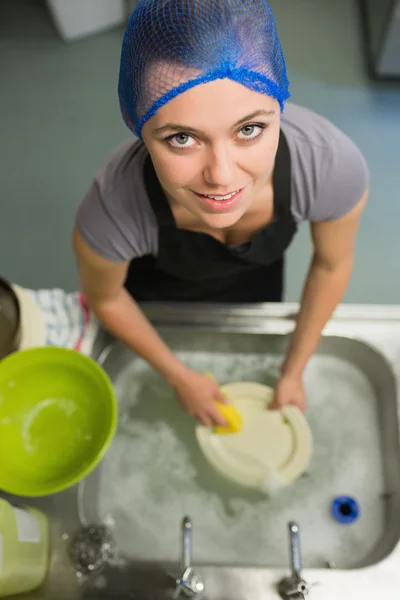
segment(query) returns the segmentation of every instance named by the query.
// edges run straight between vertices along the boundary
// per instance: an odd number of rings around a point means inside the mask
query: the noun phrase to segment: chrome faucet
[[[289,522],[289,541],[291,568],[292,572],[290,576],[280,581],[278,585],[278,590],[280,595],[283,600],[306,600],[308,597],[310,589],[317,584],[309,584],[303,580],[301,573],[302,571],[302,565],[300,539],[300,532],[298,524],[294,522]]]
[[[181,575],[176,581],[176,588],[174,598],[177,599],[182,594],[187,597],[192,597],[203,592],[204,590],[204,585],[203,581],[197,572],[192,568],[193,528],[192,523],[189,517],[185,517],[182,521],[181,528]]]

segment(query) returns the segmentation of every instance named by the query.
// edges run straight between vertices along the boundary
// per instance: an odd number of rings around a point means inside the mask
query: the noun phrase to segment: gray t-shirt
[[[303,221],[318,222],[336,220],[348,213],[359,201],[369,184],[369,172],[366,162],[357,146],[341,131],[326,119],[307,109],[289,102],[285,107],[281,125],[289,146],[292,166],[292,187],[291,207],[293,218],[299,223]],[[76,220],[77,229],[89,246],[99,255],[113,262],[122,262],[149,254],[156,256],[158,251],[158,225],[143,182],[143,164],[148,151],[142,141],[133,138],[118,147],[99,171],[78,210]]]

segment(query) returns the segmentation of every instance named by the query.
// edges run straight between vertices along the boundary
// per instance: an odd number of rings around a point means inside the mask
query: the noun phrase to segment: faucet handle
[[[301,579],[294,579],[292,576],[281,581],[279,584],[278,590],[281,597],[285,600],[307,600],[309,596],[309,591],[315,586],[319,584],[315,583],[308,583]]]
[[[186,597],[194,596],[204,591],[204,584],[200,576],[196,573],[192,567],[190,567],[184,571],[181,577],[176,580],[176,587],[174,599],[180,598],[178,597],[183,593]]]
[[[194,596],[204,591],[204,585],[203,581],[197,572],[192,568],[192,554],[193,538],[192,533],[193,529],[191,519],[187,516],[182,520],[181,529],[181,568],[182,574],[176,581],[176,588],[174,598],[177,599],[182,593],[187,596]]]

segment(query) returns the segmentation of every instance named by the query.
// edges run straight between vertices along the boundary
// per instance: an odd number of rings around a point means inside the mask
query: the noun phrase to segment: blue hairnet
[[[126,29],[122,45],[118,91],[122,115],[127,126],[140,137],[143,125],[164,105],[180,94],[195,86],[218,79],[228,78],[241,84],[254,91],[270,96],[278,101],[282,110],[290,94],[285,62],[272,10],[266,0],[140,0],[131,16]]]

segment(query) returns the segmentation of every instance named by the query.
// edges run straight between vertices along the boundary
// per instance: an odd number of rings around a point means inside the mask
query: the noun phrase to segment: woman
[[[181,363],[160,338],[137,305],[138,301],[275,302],[282,300],[284,257],[300,222],[309,221],[314,250],[304,288],[296,327],[282,367],[275,395],[275,407],[293,403],[303,410],[307,407],[301,375],[318,342],[323,327],[344,295],[352,270],[355,236],[368,193],[368,168],[359,150],[346,135],[316,113],[287,102],[289,95],[286,68],[271,9],[265,0],[141,0],[129,21],[122,46],[119,93],[122,114],[127,125],[140,139],[128,141],[116,150],[97,175],[78,212],[74,236],[74,244],[82,286],[91,307],[105,327],[149,362],[173,388],[184,409],[208,426],[224,423],[214,401],[225,402],[215,383]]]

